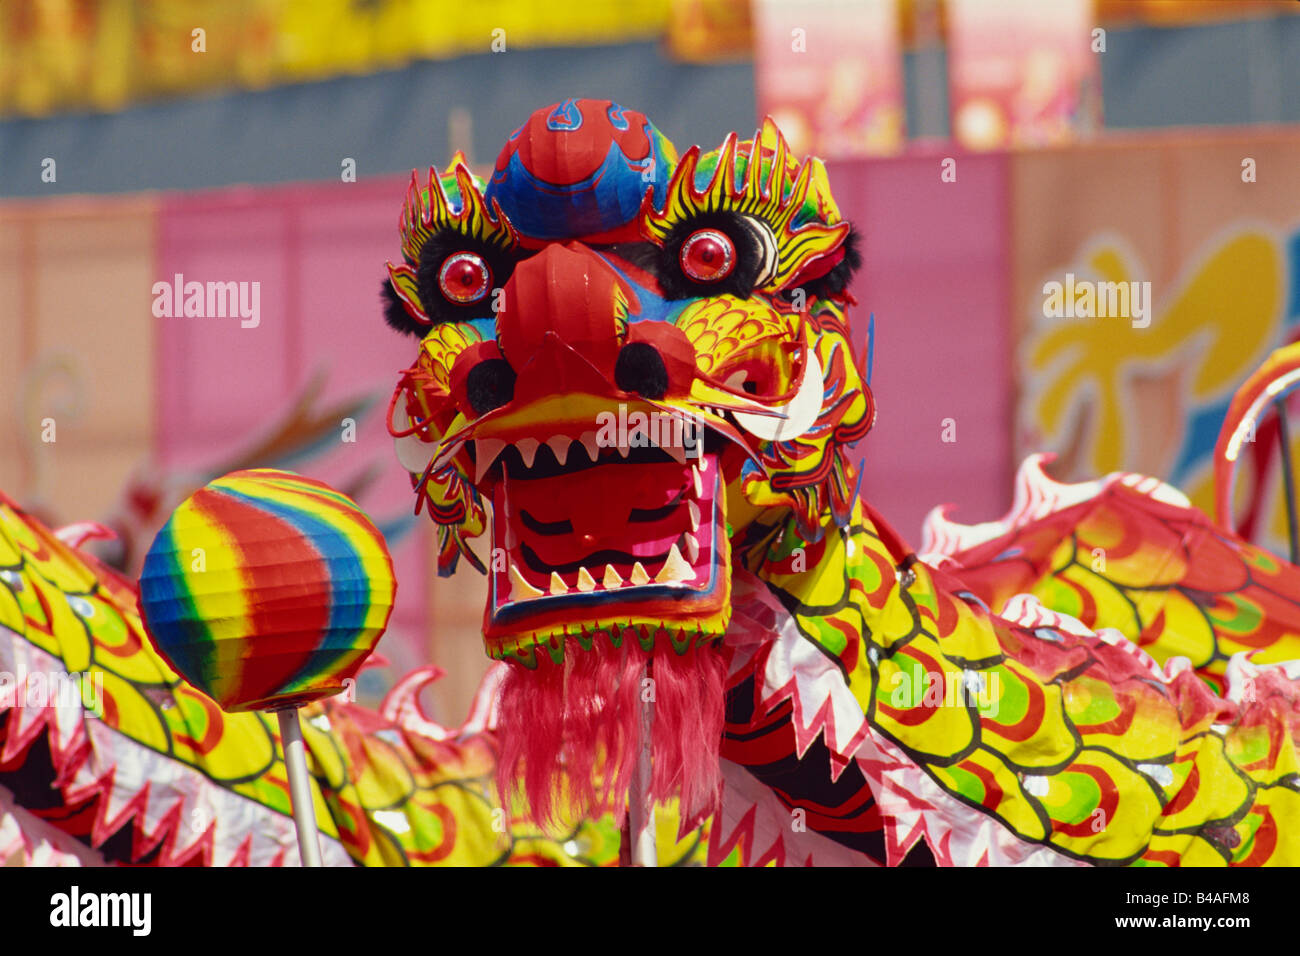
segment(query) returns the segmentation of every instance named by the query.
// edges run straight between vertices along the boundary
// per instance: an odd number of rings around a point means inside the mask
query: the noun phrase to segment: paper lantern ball
[[[206,485],[181,504],[158,533],[145,559],[140,579],[140,611],[157,652],[183,677],[229,712],[287,708],[338,693],[360,668],[387,626],[397,587],[383,536],[350,498],[323,483],[285,471],[258,469],[233,472]]]

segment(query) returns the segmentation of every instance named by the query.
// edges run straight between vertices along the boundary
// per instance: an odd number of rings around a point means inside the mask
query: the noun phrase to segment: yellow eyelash
[[[651,241],[662,246],[675,227],[703,214],[724,211],[750,216],[768,225],[776,240],[778,259],[775,274],[764,289],[781,290],[811,262],[834,251],[843,242],[850,228],[846,221],[828,225],[814,222],[795,229],[792,221],[803,206],[814,180],[825,176],[816,160],[804,160],[792,174],[787,144],[770,117],[750,141],[741,144],[733,132],[719,149],[719,159],[710,182],[702,191],[695,189],[697,167],[703,155],[697,145],[686,152],[668,185],[663,209],[655,209],[649,191],[642,205],[642,233]],[[771,153],[765,176],[762,156]],[[760,161],[750,162],[756,151]]]

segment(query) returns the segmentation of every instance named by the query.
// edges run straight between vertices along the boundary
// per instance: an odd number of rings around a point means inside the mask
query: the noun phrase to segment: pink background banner
[[[957,520],[981,521],[1000,516],[1010,504],[1012,392],[1010,385],[1011,339],[1007,320],[1010,255],[1007,155],[934,155],[829,164],[828,172],[842,214],[859,228],[863,264],[851,290],[858,301],[852,312],[856,346],[866,349],[869,315],[875,314],[875,343],[871,384],[878,408],[877,424],[856,449],[865,464],[862,493],[911,544],[919,547],[922,518],[934,506],[951,502]]]
[[[415,342],[390,332],[380,317],[379,297],[385,262],[397,249],[396,219],[405,181],[391,178],[367,183],[236,190],[166,198],[159,209],[157,282],[211,282],[258,283],[260,309],[256,320],[232,316],[159,316],[156,353],[156,464],[163,472],[204,477],[239,467],[273,465],[307,473],[353,495],[390,540],[399,584],[393,619],[381,649],[397,674],[428,662],[430,625],[425,580],[430,573],[428,521],[412,516],[413,498],[406,475],[397,467],[384,421],[388,398],[400,372],[414,360]]]

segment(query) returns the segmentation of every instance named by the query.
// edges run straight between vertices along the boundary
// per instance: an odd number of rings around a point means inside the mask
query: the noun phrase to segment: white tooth
[[[476,473],[476,483],[482,480],[487,471],[505,446],[505,442],[495,439],[475,439]]]
[[[824,399],[825,380],[817,357],[815,353],[808,355],[806,368],[797,394],[785,405],[773,407],[769,410],[779,413],[777,417],[737,412],[735,418],[742,428],[759,438],[771,441],[788,441],[806,433],[816,422],[821,413]]]
[[[515,565],[511,564],[509,569],[510,591],[508,598],[510,602],[536,598],[542,596],[543,592],[532,585],[524,578]]]
[[[554,436],[547,440],[546,444],[552,451],[559,465],[563,466],[566,462],[571,443],[571,439],[565,436]]]
[[[708,460],[702,456],[697,459],[697,469],[702,473],[708,469]]]
[[[553,595],[566,594],[569,589],[557,572],[553,571],[550,578],[550,593]]]
[[[683,536],[686,551],[686,555],[693,566],[698,561],[699,557],[699,544],[697,539],[694,534],[688,533]]]
[[[694,495],[697,499],[702,496],[702,487],[701,472],[699,468],[691,468]]]
[[[670,548],[668,555],[662,568],[654,580],[658,583],[676,583],[690,579],[694,576],[693,569],[683,558],[675,542]]]
[[[581,436],[580,441],[586,450],[591,461],[595,462],[598,460],[600,452],[596,432],[592,431],[587,431]]]
[[[635,562],[629,576],[629,579],[633,585],[643,585],[649,583],[650,578],[643,565],[639,562]]]
[[[582,592],[589,592],[595,589],[596,583],[594,579],[585,567],[581,567],[578,573],[576,588]]]
[[[700,510],[698,505],[694,500],[687,499],[687,508],[691,524],[691,532],[698,530],[700,523]]]
[[[604,589],[609,590],[613,590],[619,588],[623,583],[623,579],[612,565],[607,564],[602,583]]]
[[[536,454],[540,444],[536,439],[530,438],[524,438],[517,441],[515,444],[520,453],[526,467],[530,468],[533,466]]]
[[[504,531],[505,547],[512,552],[516,550],[519,542],[515,522],[512,517],[512,509],[510,503],[510,490],[508,484],[503,490],[503,498],[501,514],[496,513],[495,505],[493,505],[493,523],[500,521]]]

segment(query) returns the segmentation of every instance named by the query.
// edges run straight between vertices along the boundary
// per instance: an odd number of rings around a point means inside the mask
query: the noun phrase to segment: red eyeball
[[[467,304],[479,301],[487,295],[492,283],[492,271],[483,258],[474,253],[462,252],[448,257],[444,262],[439,272],[439,284],[442,294],[452,303]]]
[[[729,236],[717,229],[700,229],[691,234],[682,245],[680,253],[680,262],[683,272],[693,280],[701,282],[713,282],[725,278],[734,270],[736,259],[735,248]]]

